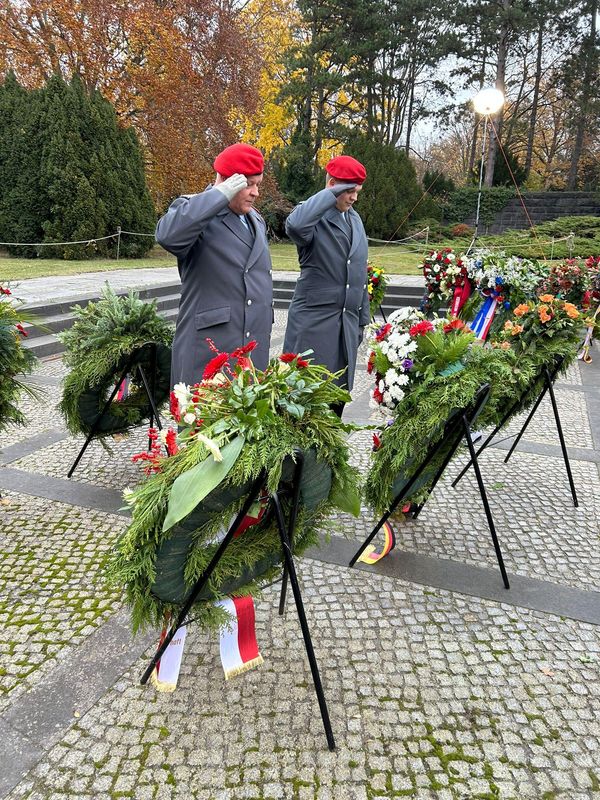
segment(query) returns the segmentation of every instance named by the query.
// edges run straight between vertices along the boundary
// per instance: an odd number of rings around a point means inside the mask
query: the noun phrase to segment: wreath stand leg
[[[489,393],[489,385],[484,385],[479,390],[470,408],[454,414],[447,423],[444,437],[430,449],[420,466],[394,499],[390,506],[349,562],[349,567],[353,566],[398,506],[409,493],[413,486],[435,456],[445,447],[449,447],[441,465],[437,470],[428,490],[426,499],[417,508],[413,516],[417,517],[455,452],[463,436],[467,436],[471,456],[478,482],[478,486],[504,585],[506,589],[510,587],[492,515],[477,458],[477,454],[470,438],[470,426],[482,407]]]
[[[560,358],[556,362],[551,371],[545,366],[543,370],[544,385],[529,413],[527,418],[512,444],[510,450],[503,461],[507,463],[518,445],[546,394],[549,393],[562,452],[574,506],[579,506],[568,454],[553,386],[564,359]],[[514,403],[477,451],[477,456],[488,447],[496,435],[504,426],[515,412],[521,406],[525,391],[518,401]],[[472,457],[455,479],[451,485],[455,487],[473,464]]]
[[[292,494],[292,505],[287,525],[285,521],[278,492],[273,493],[270,498],[274,511],[283,553],[285,575],[289,577],[299,618],[305,646],[311,670],[329,749],[334,750],[335,744],[326,702],[305,612],[292,554],[292,545],[294,528],[297,517],[303,459],[297,457]],[[194,586],[190,595],[182,607],[177,619],[171,626],[165,638],[157,650],[140,680],[141,685],[146,684],[158,662],[178,630],[185,621],[196,599],[206,585],[232,539],[243,518],[259,496],[266,479],[266,473],[261,473],[253,485],[243,506],[207,567]],[[282,599],[279,606],[285,605],[285,593],[282,587]]]
[[[107,412],[111,405],[122,383],[130,372],[135,361],[140,355],[139,349],[132,353],[127,363],[115,385],[109,398],[105,403],[103,408],[97,416],[92,425],[84,443],[66,477],[71,478],[71,477],[92,440],[96,434],[100,422]],[[158,429],[162,429],[154,397],[154,390],[156,379],[156,344],[153,344],[153,360],[152,358],[153,369],[151,379],[152,391],[148,383],[147,377],[140,362],[135,366],[142,380],[145,392],[152,410],[150,418],[150,428],[155,418]],[[151,440],[149,440],[149,448],[150,450]]]

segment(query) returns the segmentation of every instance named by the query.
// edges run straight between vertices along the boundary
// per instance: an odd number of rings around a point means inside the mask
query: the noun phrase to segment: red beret
[[[362,184],[367,176],[366,168],[357,160],[349,156],[343,155],[334,158],[329,161],[325,168],[327,173],[333,178],[343,181],[358,184]]]
[[[264,167],[264,161],[262,153],[256,148],[244,143],[236,143],[224,149],[216,158],[213,163],[214,170],[226,179],[236,173],[248,176],[262,174]]]

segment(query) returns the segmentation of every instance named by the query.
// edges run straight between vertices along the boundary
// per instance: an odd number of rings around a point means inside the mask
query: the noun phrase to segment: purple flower
[[[412,368],[412,367],[414,363],[412,359],[408,358],[407,358],[403,360],[402,365],[403,369],[406,371]]]

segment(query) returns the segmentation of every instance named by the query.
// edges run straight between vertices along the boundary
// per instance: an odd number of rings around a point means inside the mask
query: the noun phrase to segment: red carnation
[[[414,337],[420,335],[424,335],[434,330],[434,327],[431,322],[427,320],[423,320],[410,328],[409,332],[410,336]]]
[[[225,353],[220,353],[208,362],[204,370],[202,378],[203,380],[209,380],[213,378],[229,360],[229,354]]]
[[[170,402],[169,407],[170,413],[173,418],[176,422],[179,422],[181,417],[181,411],[179,406],[179,402],[174,392],[171,390],[170,397]]]

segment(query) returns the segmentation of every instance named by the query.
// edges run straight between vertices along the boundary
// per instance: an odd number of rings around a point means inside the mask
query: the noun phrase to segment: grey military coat
[[[351,228],[351,233],[336,205],[336,197],[330,189],[324,189],[296,207],[287,219],[286,230],[289,237],[297,246],[301,270],[289,311],[284,346],[284,351],[295,352],[314,351],[310,358],[334,372],[347,367],[347,373],[337,382],[352,389],[353,385],[357,352],[363,327],[370,321],[367,275],[368,244],[363,224],[357,212],[351,208],[347,213]]]
[[[253,340],[259,344],[251,356],[256,367],[263,370],[268,363],[271,330],[273,321],[272,294],[272,270],[264,222],[258,212],[251,210],[246,216],[252,231],[248,230],[238,216],[229,209],[227,197],[210,186],[204,193],[177,198],[157,224],[156,239],[168,251],[177,256],[181,285],[181,296],[173,347],[171,383],[193,384],[200,381],[206,364],[214,355],[205,339],[210,338],[221,351],[229,352]]]

